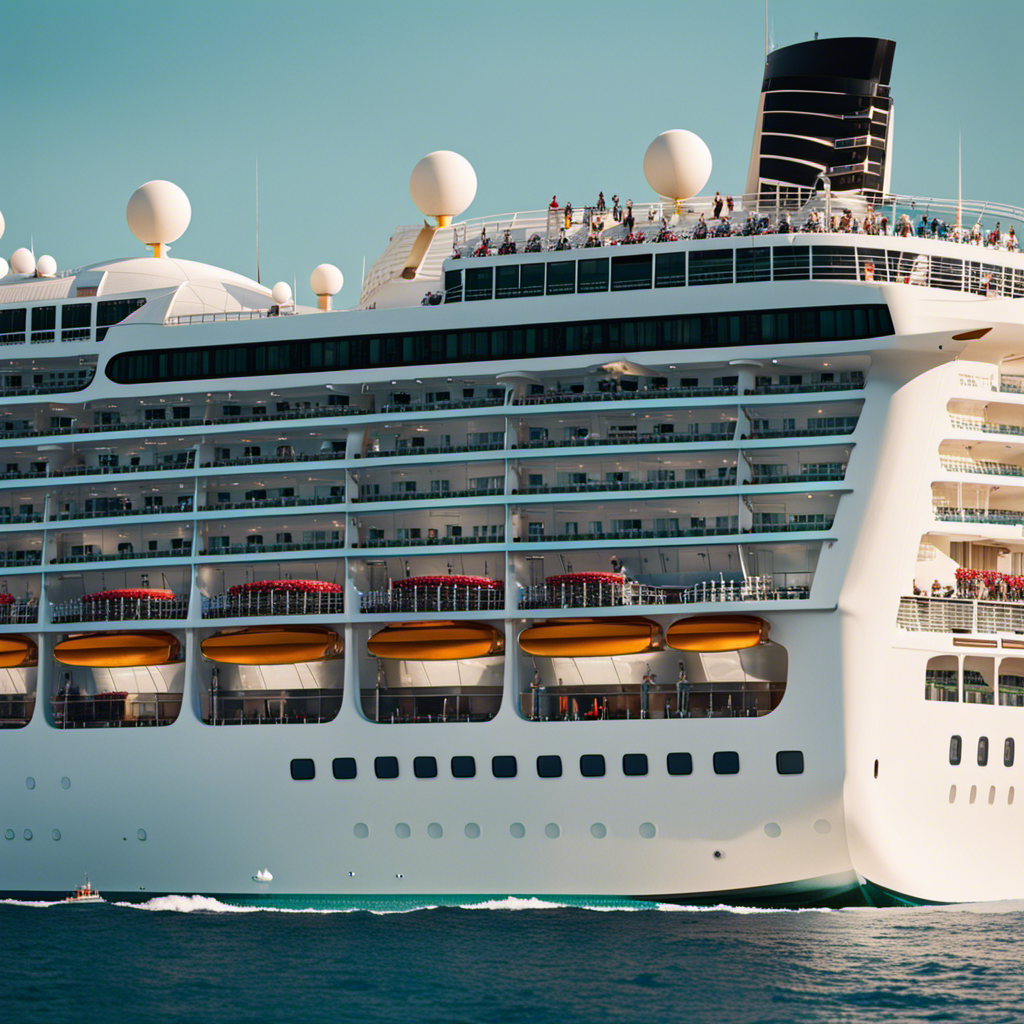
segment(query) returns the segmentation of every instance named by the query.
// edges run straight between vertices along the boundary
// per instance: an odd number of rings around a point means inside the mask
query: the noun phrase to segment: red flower
[[[452,575],[437,575],[406,578],[401,578],[393,581],[391,586],[395,589],[422,587],[446,587],[463,586],[494,590],[503,589],[504,584],[500,581],[478,576]]]
[[[147,600],[167,601],[174,600],[176,595],[171,590],[150,588],[125,588],[107,590],[86,595],[81,600],[86,603],[108,601],[121,599],[134,600]]]
[[[254,593],[258,594],[269,593],[334,594],[343,592],[343,586],[332,582],[312,580],[267,580],[235,585],[229,588],[228,594],[234,596],[240,595],[244,593]]]
[[[545,584],[557,586],[564,584],[570,585],[595,584],[623,585],[624,579],[620,574],[601,572],[583,572],[546,577]]]

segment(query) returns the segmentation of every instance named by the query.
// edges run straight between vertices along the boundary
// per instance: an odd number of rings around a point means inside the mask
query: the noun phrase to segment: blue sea
[[[269,910],[232,906],[208,898],[171,896],[142,903],[73,908],[9,901],[0,904],[0,1019],[6,1024],[75,1022],[386,1022],[390,1024],[565,1024],[569,1022],[789,1024],[793,1022],[1020,1022],[1024,1017],[1024,902],[935,908],[780,911],[601,904],[577,906],[511,897],[457,907],[381,906],[375,910],[292,906]]]

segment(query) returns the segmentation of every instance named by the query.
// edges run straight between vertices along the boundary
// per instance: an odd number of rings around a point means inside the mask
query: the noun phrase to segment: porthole
[[[5,838],[8,840],[13,840],[15,837],[15,831],[9,828],[5,830]]]
[[[622,756],[622,769],[625,776],[644,776],[648,774],[648,759],[646,754],[640,753],[629,753]]]
[[[451,758],[451,773],[454,778],[474,778],[476,773],[475,757],[468,755],[456,755]]]
[[[779,824],[771,821],[764,826],[764,833],[770,838],[777,838],[781,836],[782,830]]]
[[[602,823],[593,823],[590,828],[590,832],[593,837],[597,839],[604,839],[607,835],[607,827]]]
[[[34,789],[36,785],[35,779],[32,777],[27,777],[25,781],[26,788],[30,790]]]
[[[819,834],[824,835],[830,833],[832,827],[829,821],[824,819],[819,819],[814,822],[813,829]]]
[[[71,783],[69,777],[62,777],[61,782],[61,787],[66,790],[70,788]]]
[[[639,833],[642,838],[649,839],[653,839],[657,833],[657,828],[652,822],[642,822],[639,827]]]
[[[416,756],[413,762],[415,778],[423,779],[436,778],[438,773],[436,757],[430,756]]]
[[[375,774],[378,779],[394,779],[398,777],[399,773],[399,766],[397,757],[391,756],[379,756],[374,759]]]
[[[715,773],[720,775],[733,774],[737,774],[740,769],[740,765],[738,752],[732,751],[718,751],[713,754],[713,768]]]
[[[798,750],[777,751],[776,758],[777,773],[781,775],[787,775],[802,774],[804,771],[804,756],[802,751]]]
[[[977,793],[977,785],[972,785],[970,790],[969,797],[969,803],[973,805],[976,801]]]
[[[1007,738],[1004,742],[1004,752],[1003,756],[1004,766],[1009,767],[1013,766],[1015,758],[1015,742],[1013,738]]]
[[[516,839],[521,839],[525,837],[526,833],[525,827],[522,823],[516,822],[510,825],[509,830],[511,836]]]
[[[950,765],[956,766],[961,763],[962,751],[962,739],[960,735],[952,735],[950,739],[949,750],[949,761]]]
[[[368,825],[364,823],[360,822],[353,827],[353,833],[356,838],[360,839],[364,839],[368,837],[370,833]]]
[[[465,825],[464,829],[464,833],[467,838],[476,839],[480,837],[481,831],[480,825],[474,822],[470,822]]]
[[[439,823],[433,822],[427,826],[427,833],[430,838],[435,839],[440,839],[443,835],[443,828]]]
[[[30,840],[34,837],[31,829],[24,829],[23,836],[25,840]]]
[[[667,754],[666,765],[668,774],[673,776],[688,775],[692,774],[693,767],[692,756],[689,752],[671,752]]]
[[[308,781],[315,779],[315,765],[313,760],[309,758],[298,758],[290,760],[291,779],[298,781]]]
[[[497,755],[492,758],[492,773],[495,778],[514,778],[517,774],[517,764],[516,757],[511,755]]]
[[[556,839],[560,837],[561,833],[561,829],[557,823],[549,823],[544,827],[544,832],[547,837],[551,839]]]
[[[137,832],[137,837],[139,841],[147,841],[147,833],[145,829],[140,828]]]
[[[979,737],[977,752],[977,764],[982,767],[987,766],[989,753],[989,741],[987,736]]]
[[[543,778],[558,778],[562,776],[562,763],[560,755],[539,755],[536,760],[536,766],[538,777]]]
[[[601,777],[605,775],[606,771],[605,759],[603,755],[599,754],[585,754],[580,756],[580,771],[582,776],[587,777]]]
[[[61,832],[57,829],[53,829],[51,834],[54,841],[59,841],[61,838]]]
[[[989,792],[988,797],[988,801],[989,805],[994,805],[995,801],[996,794],[996,790],[995,786],[991,786]]]
[[[398,838],[403,839],[409,838],[411,834],[411,827],[406,823],[399,823],[395,825],[395,833]]]
[[[1014,803],[1015,791],[1015,787],[1009,786],[1007,800],[1008,805],[1012,805]]]
[[[339,757],[332,760],[332,770],[334,778],[338,780],[351,780],[357,778],[357,767],[355,759],[351,757]]]
[[[956,785],[951,785],[949,792],[949,803],[952,804],[955,802],[957,791]]]

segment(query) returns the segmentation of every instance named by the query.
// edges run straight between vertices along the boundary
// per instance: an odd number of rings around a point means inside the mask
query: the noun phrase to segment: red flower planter
[[[172,590],[149,588],[126,588],[122,589],[112,589],[85,595],[81,600],[86,603],[119,600],[143,600],[170,601],[175,599],[175,595]]]

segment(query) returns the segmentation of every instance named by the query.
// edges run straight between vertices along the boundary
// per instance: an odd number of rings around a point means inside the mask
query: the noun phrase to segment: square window
[[[415,778],[436,778],[438,773],[436,757],[430,756],[416,756],[413,762],[414,772]]]
[[[667,770],[669,775],[691,775],[693,769],[692,754],[684,752],[672,752],[667,755]]]
[[[315,765],[313,760],[309,758],[297,758],[291,760],[290,766],[292,779],[298,781],[308,781],[314,779],[315,775]]]
[[[737,752],[733,751],[720,751],[713,754],[713,766],[715,774],[737,774],[739,771],[739,757]]]
[[[605,759],[603,755],[597,754],[585,754],[580,756],[580,771],[582,776],[587,777],[603,777],[606,772]]]
[[[557,778],[562,776],[562,763],[560,755],[539,755],[537,758],[537,773],[540,778]]]
[[[458,755],[451,758],[451,770],[453,778],[470,778],[475,777],[476,772],[475,759],[473,756],[463,755]]]
[[[398,777],[399,773],[398,759],[393,756],[377,756],[374,760],[375,775],[380,779],[393,779]]]
[[[648,774],[648,759],[646,754],[638,753],[631,753],[623,755],[622,764],[623,773],[628,776],[644,776]]]
[[[492,758],[492,772],[495,778],[514,778],[517,774],[517,764],[515,756],[507,755],[497,755]]]
[[[777,773],[785,775],[802,774],[804,771],[804,756],[802,751],[796,750],[778,751],[776,757]]]
[[[339,757],[332,760],[332,767],[334,778],[340,780],[348,780],[355,779],[357,775],[356,762],[354,758],[350,757]]]

